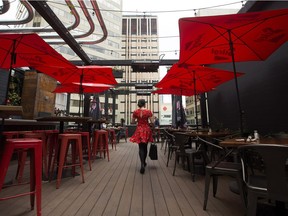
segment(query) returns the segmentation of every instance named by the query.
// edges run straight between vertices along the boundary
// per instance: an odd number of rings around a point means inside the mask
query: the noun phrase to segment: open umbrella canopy
[[[239,110],[240,122],[240,130],[243,135],[243,115],[244,111],[242,109],[237,79],[235,62],[248,61],[264,60],[283,44],[288,40],[288,27],[287,23],[288,17],[288,9],[275,10],[228,15],[200,17],[186,18],[179,19],[180,41],[180,56],[179,63],[194,64],[211,64],[228,62],[232,62],[235,78],[235,85]]]
[[[34,33],[0,33],[0,68],[8,69],[20,67],[30,66],[35,67],[41,65],[41,66],[56,65],[59,67],[73,67],[73,65],[60,54],[56,51],[38,35]]]
[[[111,88],[115,86],[105,84],[95,83],[82,83],[82,85],[79,84],[81,83],[69,83],[67,84],[62,84],[57,86],[53,92],[56,93],[80,93],[78,92],[87,93],[98,93],[103,92],[110,89]]]
[[[192,95],[196,93],[196,94],[210,91],[219,85],[234,78],[234,74],[232,72],[224,70],[207,67],[202,66],[198,66],[174,64],[168,72],[159,83],[155,84],[157,88],[167,88],[174,89],[176,88],[190,90],[194,91],[194,93],[191,93]],[[237,72],[238,77],[244,74]]]
[[[234,62],[247,61],[264,60],[283,44],[288,40],[288,27],[287,23],[288,17],[288,9],[283,9],[281,10],[277,10],[228,15],[182,18],[179,20],[180,40],[180,56],[179,63],[196,64],[208,64],[229,62],[236,61]]]
[[[88,65],[90,66],[76,66],[63,68],[61,67],[36,67],[37,70],[50,76],[57,80],[62,84],[77,82],[82,83],[99,83],[115,85],[117,82],[114,76],[113,77],[113,72],[111,67],[92,65]]]

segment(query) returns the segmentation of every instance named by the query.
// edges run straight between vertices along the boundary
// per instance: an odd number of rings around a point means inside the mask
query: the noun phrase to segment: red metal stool
[[[23,137],[26,138],[34,138],[42,140],[42,151],[43,169],[43,173],[47,181],[49,178],[48,163],[47,158],[48,154],[47,153],[48,150],[47,143],[46,139],[47,141],[46,135],[44,129],[43,131],[39,131],[39,130],[37,131],[27,132],[23,134]],[[19,183],[22,181],[22,178],[24,170],[25,163],[27,155],[27,152],[22,154],[21,163],[19,167],[19,170],[17,178]]]
[[[57,177],[56,186],[57,190],[59,188],[62,176],[63,168],[73,167],[72,168],[72,175],[75,176],[75,167],[80,165],[82,177],[82,181],[84,184],[84,173],[83,162],[82,149],[82,145],[81,134],[71,134],[65,133],[67,134],[59,134],[58,137],[59,147],[60,148],[56,149],[55,156],[53,160],[52,169],[52,173],[54,173],[54,168],[56,162],[57,164],[57,157],[59,154],[59,159]],[[67,165],[66,161],[67,157],[67,153],[69,149],[69,144],[71,144],[72,163]],[[76,163],[76,157],[79,156],[79,162]],[[50,179],[51,177],[53,175],[50,175]]]
[[[51,171],[52,159],[55,152],[58,147],[58,140],[59,130],[45,130],[46,140],[47,145],[48,163],[48,169],[49,179],[50,177]]]
[[[104,154],[104,158],[106,157],[106,153],[107,153],[107,157],[108,161],[110,161],[109,154],[108,137],[108,131],[104,130],[95,130],[94,133],[93,150],[92,149],[93,158],[96,158],[97,153],[100,152],[100,158],[102,155],[102,151]]]
[[[114,129],[106,129],[108,130],[110,143],[112,147],[112,151],[114,146],[115,146],[115,151],[116,149],[116,142],[117,144],[116,137],[116,133]]]
[[[87,153],[88,160],[90,171],[92,170],[91,163],[91,151],[90,136],[89,132],[85,132],[79,131],[78,132],[74,132],[74,133],[79,134],[81,134],[82,140],[82,148],[83,152]]]
[[[42,176],[42,141],[38,139],[24,138],[18,138],[14,139],[7,139],[5,145],[4,149],[4,153],[0,163],[0,192],[1,192],[7,172],[14,150],[27,149],[31,152],[30,157],[30,192],[13,195],[6,197],[0,198],[0,201],[19,197],[21,196],[30,195],[31,210],[34,210],[35,196],[36,194],[36,199],[37,215],[40,216],[41,214],[41,198]]]
[[[4,135],[5,139],[7,139],[18,138],[19,134],[19,132],[17,131],[5,131],[1,133]]]

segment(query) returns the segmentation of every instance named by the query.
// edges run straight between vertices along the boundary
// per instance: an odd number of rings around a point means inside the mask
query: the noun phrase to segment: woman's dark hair
[[[146,102],[145,103],[145,99],[139,99],[138,102],[138,104],[137,104],[139,108],[144,107]]]

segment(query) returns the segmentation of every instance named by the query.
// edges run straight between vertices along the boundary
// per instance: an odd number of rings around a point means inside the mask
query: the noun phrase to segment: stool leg
[[[76,164],[76,159],[77,157],[76,152],[79,153],[79,149],[78,144],[79,146],[78,140],[76,141],[73,140],[71,144],[71,148],[72,160],[72,164]],[[72,166],[72,170],[71,172],[73,177],[75,177],[75,173],[76,167],[74,166]],[[69,148],[68,146],[67,150]],[[79,157],[80,159],[80,154]]]
[[[27,157],[27,150],[19,150],[18,153],[18,165],[16,174],[16,178],[18,182],[18,183],[22,183],[23,175],[26,161]]]
[[[65,158],[68,142],[67,140],[66,142],[62,142],[60,148],[60,154],[59,161],[58,170],[56,184],[56,189],[58,189],[59,188],[62,176],[63,168],[65,162]]]
[[[31,151],[30,158],[30,192],[35,191],[36,178],[36,174],[35,169],[36,169],[35,158],[35,151],[34,149],[29,151],[30,153]],[[30,200],[31,210],[34,210],[35,197],[35,193],[31,193],[33,194],[30,194]]]
[[[107,149],[104,149],[105,154],[107,151],[107,157],[108,161],[110,161],[109,154],[109,149],[108,140],[108,136],[104,136],[104,140],[102,141],[104,141],[104,145],[106,145],[103,147]]]
[[[55,163],[58,163],[57,165],[59,164],[58,162],[60,146],[59,148],[59,142],[61,141],[57,140],[57,142],[55,146],[54,146],[52,150],[52,155],[54,150],[54,154],[53,158],[51,154],[52,160],[51,158],[52,162],[51,165],[52,165],[51,167],[49,181],[51,181],[54,176]]]
[[[102,138],[102,135],[96,134],[95,141],[96,139],[95,143],[96,141],[95,150],[95,156],[97,156],[98,151],[100,155],[98,156],[102,157],[102,140],[101,142]]]
[[[42,149],[43,165],[44,175],[47,181],[48,177],[48,164],[47,155],[48,149],[47,142],[43,137],[42,143],[43,141]]]
[[[42,161],[41,146],[37,146],[36,148],[35,146],[35,172],[36,178],[35,176],[36,192],[36,202],[37,212],[37,216],[41,216],[41,208],[42,196],[41,198],[42,190],[42,168],[41,164],[37,163],[37,161]]]
[[[0,165],[0,171],[1,169],[0,176],[0,191],[1,191],[3,186],[8,169],[12,156],[14,150],[12,149],[14,148],[9,148],[9,146],[5,146],[5,151],[4,149],[5,154],[2,155],[2,159]]]
[[[83,184],[85,182],[84,179],[84,175],[83,160],[82,148],[82,144],[81,140],[79,140],[75,141],[79,144],[77,145],[78,147],[79,155],[79,159],[80,165],[82,176],[82,180]]]
[[[91,152],[90,139],[89,134],[86,138],[87,144],[87,148],[88,154],[87,152],[88,156],[88,160],[90,171],[92,170],[91,163]]]
[[[89,167],[90,171],[92,170],[91,163],[91,152],[90,139],[89,135],[87,136],[82,136],[82,149],[84,149],[83,144],[84,143],[86,143],[87,152],[88,158]],[[85,152],[86,154],[86,151]]]

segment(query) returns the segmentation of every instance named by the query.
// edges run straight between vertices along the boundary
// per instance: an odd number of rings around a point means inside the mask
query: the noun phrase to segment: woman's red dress
[[[137,119],[137,125],[136,129],[134,133],[130,139],[131,142],[138,143],[144,143],[153,142],[152,130],[151,130],[148,119],[150,118],[148,117],[152,117],[152,113],[150,110],[146,109],[138,109],[133,112],[133,118]],[[141,114],[142,111],[142,116]]]

